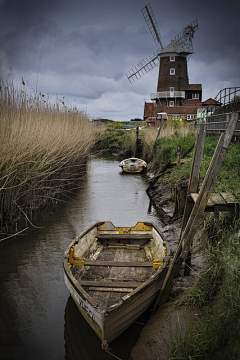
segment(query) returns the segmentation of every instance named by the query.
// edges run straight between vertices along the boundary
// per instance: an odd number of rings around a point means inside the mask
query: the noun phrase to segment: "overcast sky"
[[[144,101],[150,101],[150,93],[157,91],[158,66],[156,67],[132,85],[127,81],[126,72],[148,55],[157,49],[142,14],[141,10],[150,0],[38,0],[0,0],[0,66],[1,78],[11,73],[16,85],[23,78],[28,88],[48,95],[53,99],[65,97],[67,104],[76,106],[80,110],[86,110],[91,117],[99,117],[122,121],[143,116]],[[168,45],[175,36],[194,20],[198,19],[199,29],[195,34],[193,41],[194,52],[188,63],[189,79],[190,83],[201,83],[203,88],[203,101],[210,97],[214,98],[220,90],[226,87],[240,86],[240,0],[200,0],[151,0],[150,3],[155,16],[164,46]]]

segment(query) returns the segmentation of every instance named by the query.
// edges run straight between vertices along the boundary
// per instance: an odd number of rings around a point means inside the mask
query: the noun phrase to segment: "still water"
[[[33,224],[38,228],[32,227],[23,235],[0,246],[0,359],[9,360],[77,360],[90,360],[115,359],[111,355],[104,352],[101,348],[100,341],[81,316],[71,298],[63,280],[63,270],[62,263],[64,251],[73,238],[93,223],[97,221],[112,221],[115,226],[133,226],[139,221],[154,221],[162,230],[164,226],[164,218],[160,217],[153,206],[150,206],[146,190],[148,183],[144,176],[123,174],[118,166],[119,162],[116,158],[110,157],[92,158],[88,168],[88,173],[83,186],[67,201],[56,208],[54,212],[46,213],[44,219],[40,219]],[[123,360],[128,359],[130,351],[137,339],[148,314],[144,314],[142,318],[115,341],[111,345],[111,352]]]

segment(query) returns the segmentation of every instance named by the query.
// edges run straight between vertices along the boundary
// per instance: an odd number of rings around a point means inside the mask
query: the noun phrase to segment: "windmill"
[[[151,100],[155,100],[162,105],[170,105],[172,100],[172,106],[180,105],[181,99],[185,98],[185,89],[189,86],[187,66],[187,57],[193,53],[193,48],[192,41],[194,34],[198,29],[198,24],[197,20],[193,21],[190,25],[186,26],[179,34],[177,34],[170,44],[164,47],[162,44],[161,38],[157,23],[153,11],[149,2],[141,11],[156,45],[159,49],[146,57],[125,74],[132,85],[136,81],[160,63],[157,89],[157,93],[151,94]]]

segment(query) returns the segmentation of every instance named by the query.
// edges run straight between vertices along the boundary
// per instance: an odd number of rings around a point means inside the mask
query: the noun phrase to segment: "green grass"
[[[175,304],[193,308],[200,308],[203,314],[201,318],[187,330],[186,338],[178,336],[171,343],[168,347],[168,359],[198,359],[215,360],[239,359],[240,349],[240,248],[240,225],[239,220],[232,225],[228,224],[227,230],[225,230],[220,241],[209,247],[209,253],[205,267],[198,282],[190,293],[183,295]]]
[[[213,190],[213,192],[231,192],[240,197],[239,182],[240,184],[240,143],[235,144],[231,144],[228,149],[224,162],[217,177]],[[160,143],[155,158],[152,163],[152,168],[156,171],[170,158],[172,162],[176,160],[176,153],[177,145],[181,145],[183,154],[194,142],[194,137],[190,135],[186,137],[175,139],[159,139]],[[161,183],[166,184],[174,184],[188,180],[191,172],[193,150],[187,157],[188,161],[186,163],[182,164],[180,169],[174,168],[173,171],[160,179]],[[200,178],[200,186],[206,174],[218,141],[218,137],[207,137],[205,141],[204,148],[203,157],[201,165]]]

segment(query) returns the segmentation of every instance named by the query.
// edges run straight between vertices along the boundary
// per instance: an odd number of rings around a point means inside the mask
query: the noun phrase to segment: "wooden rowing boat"
[[[64,257],[64,278],[71,295],[81,313],[101,340],[104,349],[140,316],[153,302],[157,295],[166,275],[170,256],[169,247],[164,243],[163,236],[160,231],[152,222],[139,222],[133,227],[116,227],[110,222],[96,222],[74,239],[65,252]]]
[[[147,164],[144,160],[136,158],[132,157],[134,158],[129,158],[124,160],[120,162],[119,167],[123,168],[122,169],[122,171],[129,173],[140,173],[146,170],[147,168]]]

